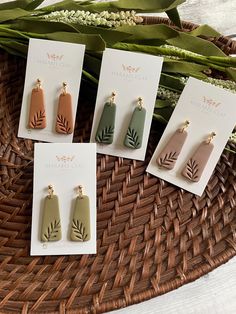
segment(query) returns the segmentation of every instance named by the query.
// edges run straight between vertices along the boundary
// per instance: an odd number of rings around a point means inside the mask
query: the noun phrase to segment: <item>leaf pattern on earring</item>
[[[43,124],[45,117],[46,119],[45,112],[46,111],[39,111],[35,113],[32,120],[30,122],[29,126],[34,129],[39,128],[41,128]]]
[[[133,129],[132,129],[129,127],[127,131],[127,135],[126,135],[130,146],[135,149],[139,148],[140,146],[139,137],[137,132]]]
[[[160,157],[158,162],[160,167],[166,167],[170,166],[174,163],[175,163],[178,157],[178,154],[175,152],[169,152],[164,155],[164,157]]]
[[[96,141],[100,143],[109,144],[113,136],[114,132],[114,127],[110,126],[108,126],[104,128],[96,135]]]
[[[187,164],[186,167],[186,175],[189,180],[194,181],[198,179],[199,166],[198,165],[196,161],[191,158],[190,159]]]
[[[66,134],[70,134],[71,132],[71,128],[69,127],[69,123],[67,119],[61,115],[57,115],[57,132],[63,133]]]
[[[88,236],[88,234],[86,232],[85,225],[84,227],[83,223],[78,220],[73,219],[72,224],[72,231],[77,239],[80,241],[86,241],[86,240]]]
[[[58,234],[60,230],[61,226],[60,221],[56,221],[56,220],[52,222],[51,222],[47,228],[47,231],[43,234],[42,238],[45,242],[48,241],[46,242],[50,241],[54,241],[57,240]]]

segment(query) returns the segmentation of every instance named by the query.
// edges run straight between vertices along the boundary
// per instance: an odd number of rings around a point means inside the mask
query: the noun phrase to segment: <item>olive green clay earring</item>
[[[89,241],[91,237],[90,230],[90,205],[89,198],[88,196],[83,194],[82,187],[80,184],[78,187],[78,195],[75,201],[75,205],[72,222],[71,231],[71,240],[73,241],[77,241],[82,242]]]
[[[116,93],[112,91],[112,94],[109,100],[105,103],[101,117],[99,123],[95,138],[96,142],[103,144],[110,144],[113,142],[113,138],[115,125],[116,107],[115,100]]]
[[[145,120],[146,114],[146,110],[143,106],[143,100],[140,96],[138,99],[137,105],[133,112],[129,126],[124,140],[124,146],[125,146],[132,149],[137,149],[141,148],[142,144],[143,135]]]
[[[44,242],[59,241],[61,238],[61,222],[59,208],[58,196],[54,194],[54,190],[52,185],[48,185],[48,194],[45,198],[44,203],[42,219],[41,237],[41,241]]]

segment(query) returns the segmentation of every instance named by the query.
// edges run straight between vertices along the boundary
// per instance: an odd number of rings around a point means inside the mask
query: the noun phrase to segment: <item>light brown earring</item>
[[[187,137],[187,133],[186,129],[187,129],[190,123],[187,119],[181,128],[177,129],[171,137],[164,148],[159,155],[156,161],[159,167],[168,169],[169,170],[173,169],[175,165],[179,155],[185,142]]]
[[[73,133],[73,128],[74,130],[73,123],[72,102],[72,98],[70,93],[67,92],[67,83],[63,82],[62,92],[61,93],[59,97],[58,109],[57,113],[56,126],[56,132],[58,133],[65,134],[69,134]]]
[[[43,90],[41,86],[41,80],[37,78],[36,85],[32,90],[30,104],[28,127],[32,129],[44,129],[46,126],[46,116],[45,112],[44,95]]]
[[[212,142],[213,138],[216,136],[216,132],[212,132],[207,139],[201,143],[193,155],[188,161],[185,167],[182,172],[182,175],[192,182],[198,182],[200,179],[209,159],[212,152],[214,148],[214,144]]]

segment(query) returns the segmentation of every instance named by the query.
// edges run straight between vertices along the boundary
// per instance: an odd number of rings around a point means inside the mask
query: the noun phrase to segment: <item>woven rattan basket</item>
[[[33,144],[31,140],[17,139],[17,133],[24,78],[25,60],[11,56],[0,50],[0,181],[0,313],[100,313],[143,301],[167,292],[196,279],[224,263],[236,254],[236,155],[225,150],[201,198],[147,174],[145,170],[162,131],[154,122],[152,129],[146,160],[142,162],[107,156],[98,155],[97,178],[97,255],[29,257],[33,166]],[[90,101],[85,102],[81,97],[74,142],[88,141],[92,122],[94,102]],[[236,44],[229,39],[221,37],[217,40],[210,38],[227,53],[236,52]],[[146,18],[144,23],[169,23],[168,19]],[[185,31],[193,29],[197,25],[182,23]]]

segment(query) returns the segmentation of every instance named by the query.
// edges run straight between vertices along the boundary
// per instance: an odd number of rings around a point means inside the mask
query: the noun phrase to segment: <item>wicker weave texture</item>
[[[97,255],[29,257],[33,166],[33,144],[31,140],[17,139],[17,134],[24,77],[25,61],[0,51],[0,201],[0,313],[100,313],[143,301],[171,290],[196,279],[233,257],[236,251],[236,156],[228,151],[224,152],[202,197],[198,197],[147,174],[145,170],[161,134],[157,124],[153,124],[146,160],[142,162],[108,156],[98,155],[97,178]],[[94,103],[80,99],[74,142],[88,141],[91,128]],[[232,51],[232,42],[220,38],[219,43]]]

